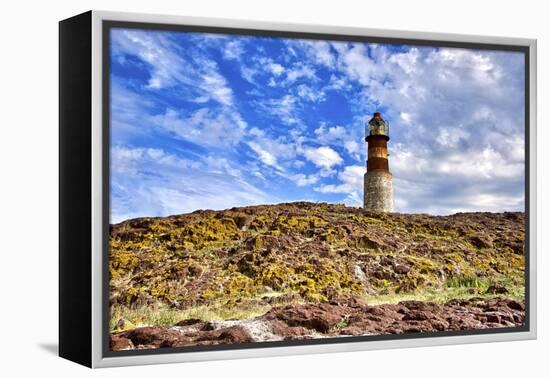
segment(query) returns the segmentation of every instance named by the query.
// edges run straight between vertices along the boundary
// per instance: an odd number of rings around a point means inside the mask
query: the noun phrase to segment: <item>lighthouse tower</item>
[[[389,140],[389,124],[384,121],[377,111],[365,126],[365,140],[368,145],[367,171],[364,176],[364,208],[370,210],[389,212],[393,212],[394,208],[392,176],[389,170],[387,143]]]

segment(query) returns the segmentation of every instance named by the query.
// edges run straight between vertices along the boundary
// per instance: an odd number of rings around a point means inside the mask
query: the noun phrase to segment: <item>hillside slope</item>
[[[159,218],[134,219],[110,226],[110,299],[113,329],[122,330],[125,324],[144,325],[169,325],[190,318],[203,320],[252,319],[280,306],[347,302],[351,300],[376,305],[412,299],[443,304],[453,299],[504,297],[522,301],[524,290],[524,213],[461,213],[449,216],[374,213],[361,209],[323,203],[293,203],[235,208],[222,211],[198,211],[188,214]]]

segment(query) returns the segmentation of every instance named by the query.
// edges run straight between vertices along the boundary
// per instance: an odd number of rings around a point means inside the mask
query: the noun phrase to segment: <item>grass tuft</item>
[[[115,330],[118,320],[125,319],[129,321],[138,327],[142,326],[153,325],[170,326],[175,324],[180,321],[188,319],[198,319],[206,321],[220,320],[242,320],[251,319],[264,314],[272,307],[268,305],[254,304],[248,304],[231,306],[223,305],[206,305],[194,307],[183,310],[179,310],[162,303],[154,305],[135,307],[130,307],[118,305],[111,307],[110,330]]]

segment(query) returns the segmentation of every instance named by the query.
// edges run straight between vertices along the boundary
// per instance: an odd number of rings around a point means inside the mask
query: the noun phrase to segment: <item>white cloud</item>
[[[263,86],[262,79],[262,75],[271,75],[268,79],[268,85],[272,87],[276,87],[283,81],[278,78],[282,78],[287,69],[281,64],[268,57],[245,54],[246,58],[241,59],[239,63],[240,65],[240,71],[241,75],[245,80],[259,88]],[[258,95],[262,95],[261,91]],[[279,82],[275,79],[277,78]]]
[[[255,102],[258,106],[269,114],[276,116],[283,122],[289,125],[299,124],[300,120],[297,113],[298,100],[295,96],[288,94],[280,98],[270,99]]]
[[[368,54],[366,45],[357,43],[348,45],[334,43],[339,47],[339,59],[338,63],[340,68],[344,71],[351,80],[355,80],[364,85],[368,85],[379,76],[378,73],[380,69],[370,57]]]
[[[468,204],[463,211],[468,211],[469,206],[474,206],[477,208],[484,209],[490,211],[495,211],[499,212],[504,207],[510,206],[514,208],[522,208],[524,204],[524,200],[523,196],[502,194],[495,193],[489,194],[481,193],[483,194],[474,194],[467,197],[466,203]]]
[[[341,164],[343,160],[337,152],[331,148],[326,146],[315,148],[304,147],[301,152],[306,159],[310,161],[318,167],[325,169],[330,169],[334,166]]]
[[[316,175],[311,175],[297,174],[294,176],[294,180],[295,180],[297,185],[301,187],[306,186],[308,186],[316,183],[319,179],[320,178]]]
[[[323,90],[318,90],[314,89],[310,86],[305,84],[301,84],[296,87],[296,94],[301,98],[307,101],[314,102],[321,102],[325,100],[325,94]]]
[[[522,177],[524,170],[523,163],[509,163],[504,160],[502,155],[490,147],[487,147],[479,153],[460,154],[447,156],[445,160],[435,162],[434,168],[436,173],[445,174],[451,174],[455,176],[460,176],[477,179],[486,179],[505,178]]]
[[[248,146],[257,154],[261,162],[267,165],[275,167],[278,169],[281,169],[277,162],[277,160],[275,156],[268,151],[263,149],[260,145],[254,142],[248,142]]]
[[[248,131],[248,142],[245,142],[260,162],[265,165],[261,173],[261,178],[277,175],[290,179],[291,173],[286,173],[294,170],[297,167],[295,159],[299,145],[291,136],[282,135],[275,137],[263,130],[253,127]],[[274,170],[266,170],[265,166],[274,168]]]
[[[278,172],[279,175],[284,178],[293,182],[296,186],[301,187],[305,187],[310,186],[316,183],[320,180],[320,175],[316,174],[312,174],[296,173],[295,174],[286,172]]]
[[[189,115],[180,114],[175,109],[168,109],[162,114],[150,117],[152,124],[172,134],[181,139],[187,140],[199,145],[214,146],[222,148],[225,146],[233,146],[240,142],[244,135],[247,126],[238,113],[234,113],[229,109],[220,109],[202,108]]]
[[[329,194],[329,193],[336,194],[344,194],[344,203],[351,206],[361,206],[363,202],[363,176],[365,172],[365,167],[356,165],[351,166],[346,166],[338,175],[339,184],[328,184],[317,187],[314,190],[320,193]]]
[[[209,155],[204,159],[204,163],[211,172],[216,173],[224,173],[232,176],[241,178],[243,176],[241,171],[237,168],[226,158]]]
[[[436,142],[445,148],[456,148],[462,141],[467,142],[470,137],[470,133],[462,128],[457,127],[439,128],[438,135],[434,135]]]
[[[111,148],[111,172],[117,174],[137,174],[140,169],[139,162],[146,161],[172,169],[200,168],[204,165],[199,161],[180,158],[173,154],[167,153],[164,150],[155,148],[132,148],[118,145]]]
[[[280,64],[271,62],[266,66],[268,70],[276,76],[280,76],[285,70],[283,66]]]
[[[340,92],[338,93],[342,93],[345,91],[349,91],[353,88],[352,87],[350,83],[347,79],[346,76],[337,76],[333,73],[332,73],[329,80],[328,84],[322,89],[327,90],[332,90]]]
[[[410,124],[411,120],[411,114],[410,114],[406,112],[400,112],[400,117],[403,121],[406,124]]]
[[[363,139],[360,133],[362,132],[359,128],[345,127],[339,125],[327,127],[325,123],[322,123],[320,127],[313,132],[316,136],[316,141],[321,144],[325,144],[343,147],[349,155],[353,157],[356,160],[362,160],[362,155],[363,151],[366,147],[362,142]]]
[[[153,108],[154,103],[144,96],[140,96],[133,91],[122,85],[117,79],[111,80],[111,137],[119,143],[125,143],[134,138],[138,137],[142,137],[149,132],[146,128],[141,127],[144,118],[148,111]]]
[[[162,36],[145,33],[139,31],[119,30],[114,30],[111,35],[114,47],[114,53],[118,55],[126,54],[135,55],[151,66],[151,76],[148,83],[148,87],[156,89],[166,86],[170,86],[179,81],[184,81],[185,77],[181,73],[181,67],[184,63],[178,55],[168,48],[169,41]]]
[[[201,88],[208,92],[213,99],[224,105],[229,106],[233,104],[233,93],[231,89],[227,86],[227,83],[224,77],[218,73],[214,66],[208,67],[207,63],[204,63],[205,70],[202,75],[202,83]]]
[[[285,84],[291,84],[300,79],[306,79],[312,81],[320,79],[316,76],[315,69],[311,66],[299,63],[295,65],[290,69],[289,68],[286,72]]]
[[[419,50],[416,48],[412,48],[408,51],[403,53],[398,53],[394,54],[389,57],[389,62],[394,63],[398,66],[407,74],[412,74],[416,70],[417,64],[419,57]]]
[[[297,58],[299,55],[298,51],[303,53],[305,59],[317,65],[324,66],[329,69],[334,69],[336,62],[336,57],[332,50],[330,43],[326,41],[306,40],[293,40],[291,41],[286,41],[287,50],[292,57]]]
[[[308,43],[312,46],[316,58],[316,62],[324,65],[329,68],[333,68],[335,64],[335,57],[331,51],[330,43],[323,41],[313,41]]]
[[[304,161],[300,160],[295,160],[292,165],[295,168],[299,169],[305,166],[306,163]]]
[[[323,124],[313,132],[316,134],[317,138],[320,143],[331,143],[335,141],[343,140],[347,139],[348,132],[343,126],[338,126],[326,127],[326,124]]]
[[[223,55],[224,59],[231,60],[240,60],[240,58],[244,51],[242,44],[239,40],[227,40],[223,49]]]
[[[242,63],[240,68],[241,76],[247,81],[252,84],[256,84],[255,77],[255,76],[259,74],[259,70],[254,67],[247,66],[243,64]]]
[[[352,156],[357,160],[361,160],[362,147],[357,141],[353,140],[346,140],[348,141],[344,141],[344,147],[348,153]]]

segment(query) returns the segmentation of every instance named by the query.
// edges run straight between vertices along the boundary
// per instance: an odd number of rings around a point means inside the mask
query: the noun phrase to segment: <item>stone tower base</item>
[[[392,174],[386,171],[368,171],[364,176],[364,209],[387,212],[393,212],[394,210]]]

